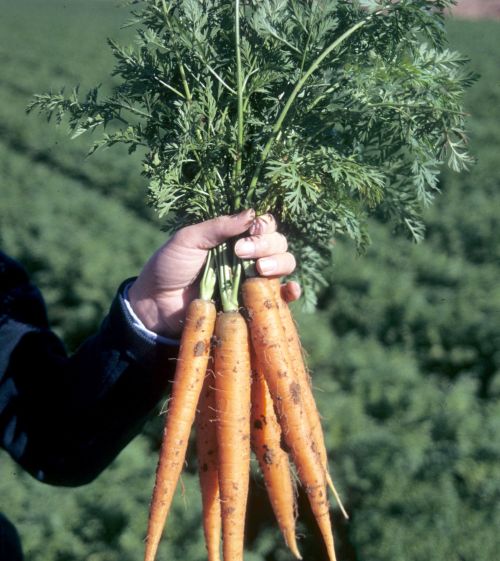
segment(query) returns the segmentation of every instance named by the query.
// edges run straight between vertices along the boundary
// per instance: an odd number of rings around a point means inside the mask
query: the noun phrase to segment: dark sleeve
[[[77,485],[87,483],[98,475],[140,430],[149,413],[161,399],[165,399],[177,351],[176,347],[154,343],[134,329],[128,319],[123,300],[117,296],[98,332],[90,338],[72,355],[68,356],[62,343],[49,328],[43,299],[20,266],[0,252],[0,443],[21,466],[41,481],[61,485]]]

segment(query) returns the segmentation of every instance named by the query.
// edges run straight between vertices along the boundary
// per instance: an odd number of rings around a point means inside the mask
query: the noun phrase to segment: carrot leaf
[[[101,129],[102,135],[92,144],[91,152],[120,143],[143,151],[143,173],[149,180],[149,202],[172,228],[250,207],[275,214],[289,237],[299,265],[298,274],[311,303],[335,236],[348,235],[361,250],[368,244],[367,219],[371,214],[383,218],[418,242],[425,236],[422,213],[438,193],[440,169],[444,164],[459,172],[472,164],[467,148],[466,119],[462,106],[463,92],[474,80],[463,57],[447,48],[443,16],[453,0],[232,0],[135,0],[130,25],[136,29],[136,42],[128,47],[109,40],[119,84],[109,96],[102,96],[98,87],[82,96],[76,87],[68,96],[64,91],[36,95],[27,111],[38,110],[59,123],[67,118],[72,136]]]

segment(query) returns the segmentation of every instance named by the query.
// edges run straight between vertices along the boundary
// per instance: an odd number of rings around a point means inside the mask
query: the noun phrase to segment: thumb
[[[247,209],[237,214],[223,216],[212,219],[190,226],[188,226],[177,232],[175,236],[177,244],[192,249],[208,250],[222,243],[228,239],[243,233],[249,229],[255,218],[255,211],[252,209]]]

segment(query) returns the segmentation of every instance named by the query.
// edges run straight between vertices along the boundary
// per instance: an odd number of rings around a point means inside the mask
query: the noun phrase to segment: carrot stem
[[[224,312],[237,311],[239,307],[239,291],[243,268],[241,260],[233,255],[230,262],[228,243],[225,242],[216,248],[217,274],[218,272],[219,285],[222,308]],[[233,266],[229,264],[232,260]]]
[[[271,134],[262,151],[261,156],[250,182],[249,188],[246,199],[246,204],[252,204],[254,194],[262,169],[281,130],[284,122],[295,100],[309,78],[315,71],[329,54],[340,45],[356,31],[363,26],[370,20],[372,16],[368,17],[354,25],[345,32],[334,41],[322,52],[301,77],[296,84],[279,115],[273,127]]]
[[[237,94],[238,101],[237,146],[235,168],[235,183],[234,187],[237,193],[234,204],[235,206],[234,210],[238,211],[241,205],[241,197],[238,191],[238,183],[241,175],[244,138],[243,88],[243,81],[241,57],[240,34],[240,4],[239,0],[235,0],[235,38],[236,68]]]
[[[200,284],[200,299],[208,301],[212,299],[216,284],[217,278],[213,264],[213,251],[215,250],[210,250],[208,254],[202,278]]]

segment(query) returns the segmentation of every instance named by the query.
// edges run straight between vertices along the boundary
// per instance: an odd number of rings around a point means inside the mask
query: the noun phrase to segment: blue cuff
[[[123,286],[122,291],[118,294],[124,306],[126,317],[130,325],[144,337],[153,343],[159,343],[167,345],[179,345],[180,341],[177,339],[169,338],[158,334],[146,328],[142,322],[133,310],[128,297],[128,291],[133,282],[133,280]]]

